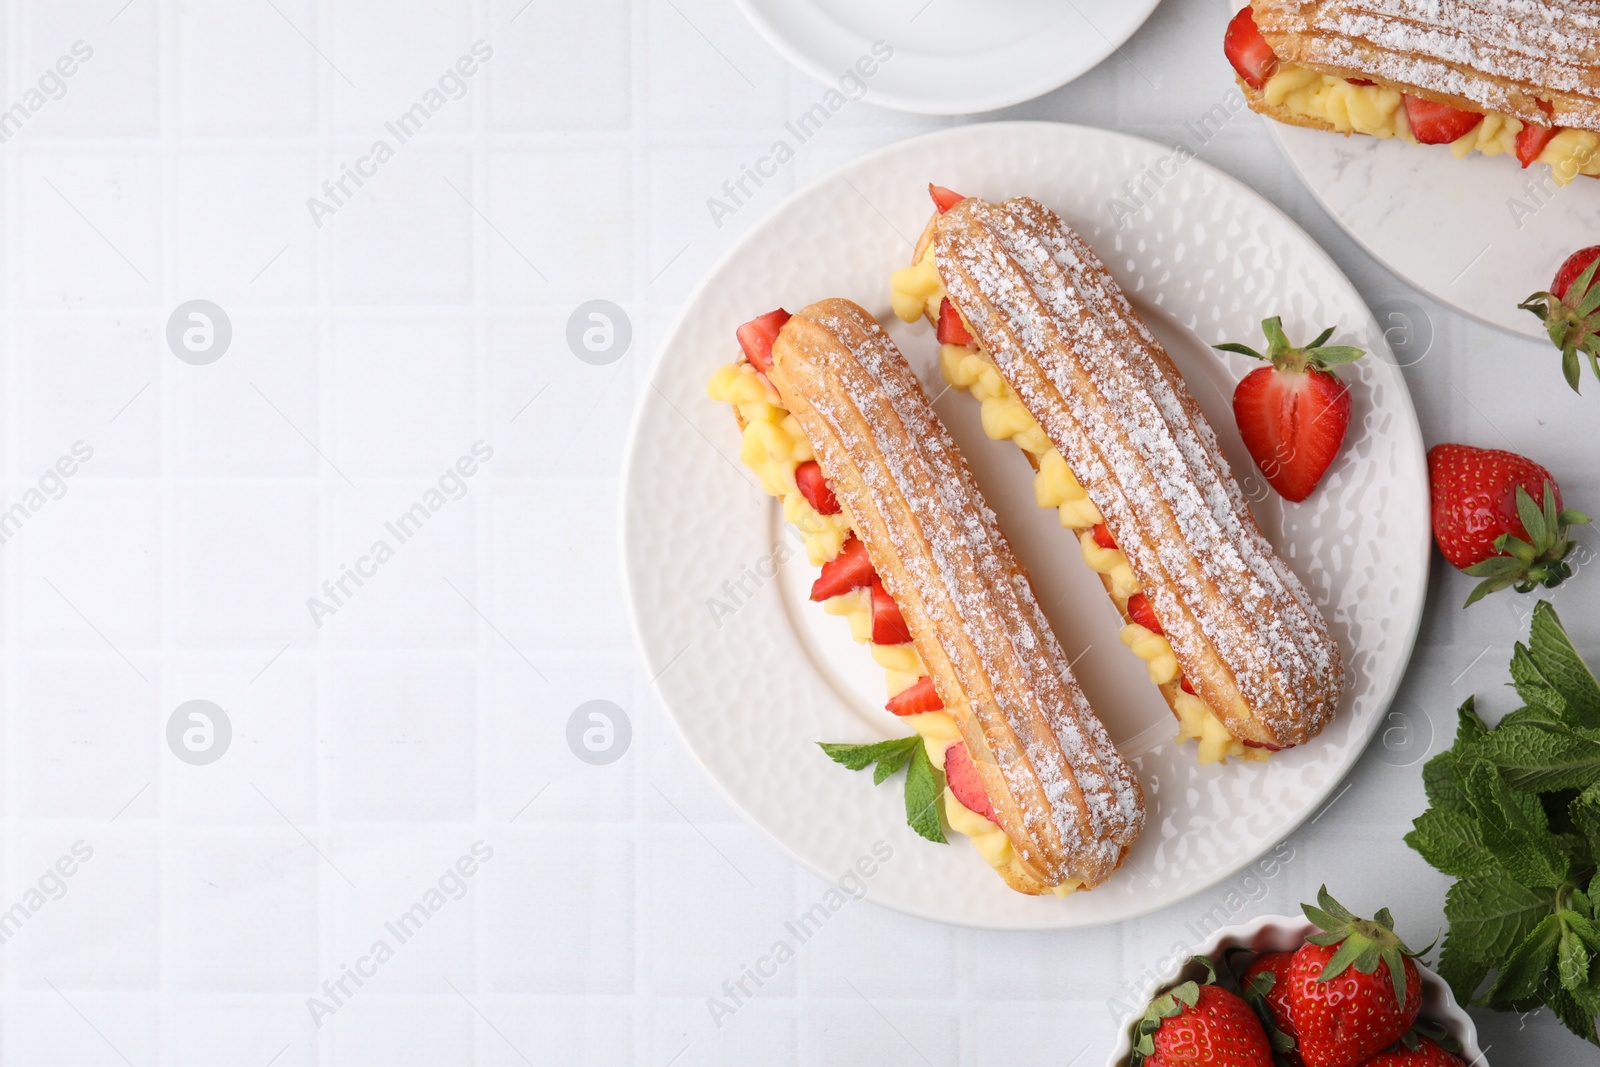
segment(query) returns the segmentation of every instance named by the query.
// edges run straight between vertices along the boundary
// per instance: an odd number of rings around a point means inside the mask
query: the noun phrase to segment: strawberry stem
[[[1553,482],[1544,481],[1543,502],[1536,502],[1524,487],[1518,486],[1515,499],[1519,519],[1528,537],[1526,541],[1508,533],[1501,534],[1493,544],[1497,554],[1466,568],[1464,574],[1483,579],[1472,591],[1464,606],[1470,606],[1490,594],[1512,586],[1521,594],[1541,587],[1554,588],[1572,576],[1573,570],[1567,559],[1577,543],[1569,536],[1570,527],[1589,524],[1589,517],[1574,510],[1558,510]]]
[[[1280,317],[1275,316],[1263,321],[1262,330],[1268,341],[1268,351],[1264,354],[1241,344],[1231,342],[1215,345],[1215,349],[1269,362],[1279,371],[1290,373],[1304,372],[1308,368],[1327,371],[1336,365],[1355,361],[1365,354],[1363,350],[1349,346],[1327,346],[1334,332],[1334,327],[1325,328],[1311,344],[1304,347],[1296,347],[1289,340],[1283,329]]]

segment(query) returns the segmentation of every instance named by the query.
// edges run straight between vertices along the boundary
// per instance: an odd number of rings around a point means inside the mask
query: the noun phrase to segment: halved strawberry
[[[1094,540],[1101,548],[1110,549],[1116,548],[1116,542],[1105,523],[1095,524],[1092,533]]]
[[[948,298],[944,298],[941,303],[936,333],[937,340],[942,344],[969,345],[973,342],[973,338],[958,312],[951,303]]]
[[[1187,676],[1180,677],[1180,688],[1185,692],[1193,696],[1197,696],[1196,691]]]
[[[939,213],[942,214],[966,198],[966,197],[948,188],[930,183],[927,189]]]
[[[1545,127],[1527,123],[1518,134],[1516,141],[1516,154],[1524,170],[1534,163],[1555,135],[1560,131],[1561,127]]]
[[[802,495],[819,514],[831,515],[840,513],[841,509],[834,494],[827,484],[818,463],[814,460],[803,462],[797,466],[795,473],[796,483]]]
[[[993,807],[964,742],[959,740],[950,745],[946,750],[944,771],[947,784],[959,802],[973,812],[994,822],[995,818]]]
[[[791,316],[788,312],[780,308],[741,325],[737,331],[738,341],[747,359],[756,370],[766,374],[772,367],[772,347],[781,329]]]
[[[852,535],[845,543],[836,557],[823,565],[821,573],[812,586],[810,599],[819,602],[847,593],[854,589],[874,584],[877,576],[863,543]]]
[[[1346,81],[1350,84],[1360,86],[1371,86],[1376,83],[1368,79],[1360,78],[1347,78]]]
[[[941,710],[944,706],[934,687],[931,677],[923,676],[910,686],[889,699],[886,709],[897,715],[903,716]]]
[[[1483,114],[1458,108],[1407,94],[1404,98],[1404,106],[1412,132],[1418,142],[1425,144],[1442,144],[1454,142],[1476,128],[1485,119]]]
[[[873,619],[872,640],[874,644],[883,645],[904,644],[912,639],[899,607],[884,587],[881,580],[875,576],[872,585],[872,615]]]
[[[1141,592],[1131,595],[1127,602],[1127,612],[1132,621],[1158,635],[1163,635],[1164,632],[1146,595]]]
[[[1301,502],[1310,495],[1339,453],[1350,421],[1352,403],[1348,387],[1329,368],[1361,358],[1362,350],[1346,346],[1325,346],[1333,331],[1331,327],[1305,348],[1293,347],[1283,332],[1280,318],[1274,317],[1262,323],[1270,346],[1265,354],[1236,343],[1215,346],[1221,350],[1247,355],[1272,364],[1249,373],[1236,388],[1233,399],[1234,412],[1244,444],[1271,486],[1288,501]]]
[[[1257,90],[1264,89],[1266,83],[1278,70],[1278,59],[1262,35],[1255,21],[1252,6],[1246,5],[1232,19],[1225,34],[1224,48],[1226,56],[1241,79]]]

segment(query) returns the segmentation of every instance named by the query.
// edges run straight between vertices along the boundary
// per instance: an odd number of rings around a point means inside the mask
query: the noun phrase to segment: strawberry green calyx
[[[1586,525],[1591,521],[1585,514],[1571,510],[1558,510],[1554,485],[1547,479],[1544,484],[1542,504],[1534,500],[1524,487],[1516,488],[1517,515],[1529,537],[1526,541],[1509,533],[1502,533],[1493,544],[1498,553],[1465,569],[1467,575],[1484,579],[1473,590],[1464,606],[1469,606],[1491,593],[1513,586],[1522,594],[1539,587],[1554,588],[1573,575],[1567,559],[1576,543],[1568,536],[1571,526]]]
[[[1600,285],[1595,284],[1600,259],[1596,259],[1568,286],[1562,297],[1551,291],[1535,293],[1517,306],[1541,319],[1551,340],[1563,353],[1562,374],[1574,392],[1580,392],[1580,352],[1587,359],[1593,373],[1600,379]]]
[[[1418,958],[1423,954],[1410,950],[1393,930],[1393,920],[1387,908],[1380,910],[1372,920],[1359,918],[1338,903],[1323,886],[1318,891],[1318,906],[1302,905],[1306,917],[1322,931],[1307,937],[1309,943],[1324,947],[1337,947],[1316,980],[1321,983],[1333,980],[1353,965],[1359,973],[1373,975],[1380,963],[1388,964],[1397,1006],[1403,1010],[1407,1000],[1405,960]]]
[[[1199,988],[1201,983],[1192,980],[1179,985],[1151,1002],[1137,1028],[1131,1067],[1141,1067],[1147,1058],[1154,1054],[1154,1037],[1164,1021],[1175,1017],[1196,1006],[1200,998]],[[1216,969],[1211,960],[1203,956],[1195,956],[1192,960],[1203,965],[1207,973],[1205,984],[1214,984],[1216,980]]]
[[[1246,356],[1271,363],[1277,370],[1291,373],[1302,372],[1308,369],[1327,370],[1336,365],[1353,362],[1365,354],[1363,350],[1349,346],[1328,346],[1327,342],[1335,332],[1333,327],[1326,328],[1309,346],[1297,347],[1291,344],[1283,330],[1281,318],[1275,316],[1263,321],[1262,330],[1268,341],[1268,351],[1264,354],[1241,344],[1229,343],[1214,345],[1216,349]]]

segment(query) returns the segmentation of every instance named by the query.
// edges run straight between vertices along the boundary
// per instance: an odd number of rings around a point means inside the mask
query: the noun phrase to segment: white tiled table
[[[707,1005],[827,888],[731,812],[671,733],[635,660],[619,598],[615,527],[622,434],[665,325],[720,250],[798,184],[873,147],[945,123],[851,104],[742,210],[715,226],[704,203],[820,92],[767,48],[725,0],[586,4],[349,0],[12,0],[3,7],[4,106],[15,104],[80,40],[93,52],[3,143],[4,501],[41,503],[4,541],[4,864],[0,924],[0,1027],[6,1064],[708,1064],[713,1063],[1100,1064],[1113,1040],[1107,1001],[1208,912],[1292,911],[1327,878],[1353,906],[1390,905],[1416,942],[1434,936],[1446,885],[1399,841],[1423,797],[1413,759],[1443,743],[1456,704],[1476,690],[1498,709],[1519,606],[1506,597],[1463,614],[1464,578],[1436,573],[1428,621],[1400,703],[1429,744],[1370,752],[1335,805],[1285,845],[1283,868],[1122,927],[1060,935],[990,934],[932,926],[863,903],[847,906],[748,1004],[717,1027]],[[1285,208],[1337,258],[1377,308],[1410,302],[1433,331],[1433,353],[1408,371],[1426,435],[1525,449],[1555,467],[1573,502],[1595,501],[1600,459],[1578,446],[1593,412],[1559,386],[1552,353],[1479,327],[1422,299],[1359,252],[1293,179],[1259,120],[1241,116],[1200,153]],[[1125,50],[1075,84],[1008,114],[1110,126],[1171,143],[1226,84],[1218,4],[1169,0]],[[307,206],[479,42],[494,50],[413,136],[317,225]],[[1578,1063],[1588,1053],[1550,1020],[1482,1017],[1497,1062]],[[601,367],[579,361],[563,339],[572,309],[593,298],[617,302],[633,322],[627,355]],[[196,297],[218,303],[232,322],[232,346],[209,366],[179,361],[164,340],[173,308]],[[572,710],[597,698],[623,708],[633,739],[620,761],[588,766],[565,743]],[[194,698],[225,709],[233,739],[217,762],[192,766],[167,747],[168,716]],[[404,544],[386,530],[481,440],[493,453]],[[305,603],[382,539],[395,551],[320,622]],[[1585,647],[1600,648],[1588,576],[1555,597]],[[80,440],[92,453],[71,478],[30,487]]]

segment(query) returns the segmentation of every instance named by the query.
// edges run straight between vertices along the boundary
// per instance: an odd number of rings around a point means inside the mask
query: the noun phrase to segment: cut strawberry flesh
[[[971,811],[993,822],[995,818],[994,809],[964,741],[957,740],[946,749],[944,771],[947,785],[960,803]]]
[[[938,324],[936,331],[937,340],[942,344],[969,345],[973,342],[973,338],[958,312],[946,297],[941,301]]]
[[[1116,549],[1116,542],[1105,523],[1095,524],[1092,533],[1093,537],[1098,546],[1105,549]]]
[[[1536,125],[1528,124],[1518,133],[1516,141],[1516,154],[1524,170],[1536,161],[1549,143],[1561,129],[1560,127],[1549,128]]]
[[[755,369],[766,374],[772,367],[772,347],[781,329],[790,317],[788,312],[780,308],[741,325],[737,331],[737,338],[746,358]]]
[[[941,710],[944,706],[936,691],[931,677],[923,676],[909,687],[890,698],[886,706],[887,710],[899,716],[918,714]]]
[[[1278,59],[1262,35],[1255,21],[1252,7],[1247,5],[1238,12],[1231,21],[1225,34],[1224,48],[1226,56],[1241,79],[1255,89],[1262,90],[1278,68]]]
[[[1406,94],[1403,99],[1409,125],[1417,141],[1424,144],[1444,144],[1454,142],[1473,130],[1484,120],[1484,114],[1456,108],[1450,105]]]
[[[1270,366],[1253,370],[1237,385],[1232,404],[1243,442],[1271,486],[1290,502],[1301,502],[1311,494],[1338,454],[1350,421],[1351,399],[1348,387],[1338,378],[1325,371],[1313,369],[1300,372],[1279,371]]]
[[[1163,635],[1164,632],[1146,595],[1142,593],[1135,593],[1127,600],[1127,613],[1132,621],[1158,635]]]
[[[874,584],[877,576],[864,545],[858,538],[851,536],[845,543],[836,557],[823,565],[821,573],[812,586],[810,599],[819,602],[848,593],[852,590]]]
[[[895,645],[910,642],[911,636],[900,609],[883,585],[875,576],[872,586],[872,643],[879,645]]]
[[[1243,740],[1241,743],[1247,747],[1265,750],[1275,752],[1282,751],[1283,746],[1276,745],[1264,742],[1260,742],[1248,740]]]
[[[834,494],[827,484],[818,463],[814,461],[804,461],[796,468],[795,475],[797,485],[802,495],[819,514],[831,515],[840,513],[841,509]]]
[[[1180,688],[1185,692],[1193,696],[1197,696],[1196,692],[1187,676],[1180,677]]]
[[[1345,80],[1350,84],[1360,86],[1371,86],[1375,84],[1373,81],[1362,78],[1349,78]]]
[[[930,183],[927,189],[939,213],[942,214],[966,198],[948,188]]]

